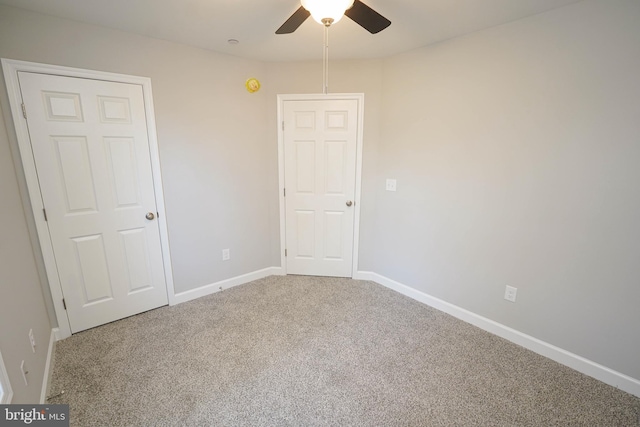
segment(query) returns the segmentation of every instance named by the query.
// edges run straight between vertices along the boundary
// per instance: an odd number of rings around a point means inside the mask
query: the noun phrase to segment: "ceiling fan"
[[[354,21],[372,34],[375,34],[387,28],[392,22],[359,0],[301,0],[301,5],[294,13],[276,32],[276,34],[288,34],[294,32],[310,15],[318,22],[328,27],[332,24],[338,22],[344,14]]]

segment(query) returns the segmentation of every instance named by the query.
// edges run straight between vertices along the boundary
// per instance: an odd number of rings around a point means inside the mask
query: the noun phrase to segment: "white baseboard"
[[[49,394],[53,372],[55,352],[55,348],[57,339],[58,332],[58,328],[53,328],[51,331],[46,361],[40,399],[40,404],[46,404],[46,398]]]
[[[70,328],[63,331],[61,328],[57,327],[53,329],[55,336],[55,340],[58,341],[65,339],[71,336]]]
[[[208,295],[236,286],[240,285],[272,275],[284,275],[282,267],[270,267],[267,268],[231,278],[214,283],[206,285],[190,290],[175,294],[170,304],[171,305],[182,303]]]
[[[358,271],[353,279],[372,281],[432,307],[528,349],[591,377],[636,396],[640,398],[640,380],[633,378],[555,346],[484,317],[395,281],[374,272]]]

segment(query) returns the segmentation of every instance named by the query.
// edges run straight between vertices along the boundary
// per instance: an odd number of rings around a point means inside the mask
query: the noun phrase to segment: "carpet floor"
[[[344,279],[294,276],[272,276],[173,307],[164,307],[73,335],[57,344],[50,402],[70,404],[72,426],[541,426],[640,426],[640,399],[591,378],[374,283]]]

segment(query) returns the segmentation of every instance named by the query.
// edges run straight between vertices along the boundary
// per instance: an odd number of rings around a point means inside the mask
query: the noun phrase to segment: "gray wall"
[[[26,220],[18,188],[16,175],[7,141],[7,132],[1,119],[0,122],[0,299],[0,348],[14,394],[12,403],[22,403],[39,402],[51,329],[40,286],[40,281],[28,232]],[[29,385],[25,387],[20,370],[20,364],[23,359],[28,370]],[[32,353],[28,333],[32,328],[36,342],[36,353]]]
[[[400,282],[636,378],[640,378],[640,285],[640,101],[640,2],[633,0],[586,1],[582,3],[384,60],[383,119],[379,151],[375,271]],[[516,305],[503,300],[505,284],[519,288]],[[383,191],[385,177],[398,179],[397,193]]]

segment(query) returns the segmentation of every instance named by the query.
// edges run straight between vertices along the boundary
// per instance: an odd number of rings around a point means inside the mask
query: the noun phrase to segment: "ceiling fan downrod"
[[[321,20],[324,25],[324,38],[323,61],[323,93],[328,95],[329,63],[329,28],[334,21],[334,19],[330,18],[325,18]]]

